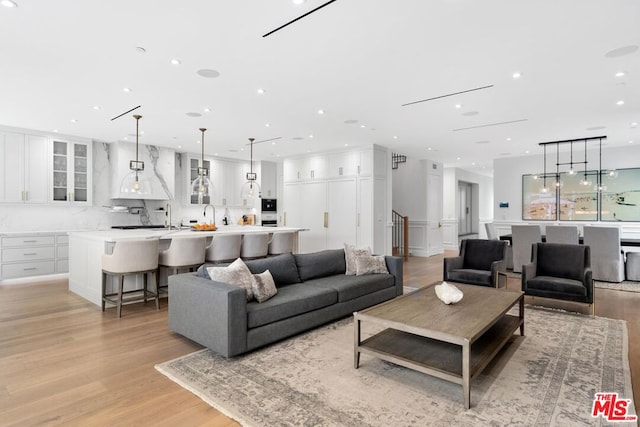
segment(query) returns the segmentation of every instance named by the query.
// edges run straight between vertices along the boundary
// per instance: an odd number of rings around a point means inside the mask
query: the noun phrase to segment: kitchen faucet
[[[165,222],[165,228],[171,229],[172,220],[171,215],[171,207],[170,203],[167,203],[166,207],[165,216],[168,217],[168,223],[166,219]]]
[[[215,208],[213,205],[209,204],[207,204],[206,206],[205,204],[203,216],[206,218],[206,213],[207,207],[211,207],[213,211],[213,216],[211,222],[210,220],[210,224],[214,224],[215,226]]]

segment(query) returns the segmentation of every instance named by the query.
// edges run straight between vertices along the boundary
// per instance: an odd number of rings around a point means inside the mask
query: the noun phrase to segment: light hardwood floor
[[[163,426],[188,425],[233,426],[237,424],[155,371],[154,365],[198,350],[202,347],[167,330],[167,301],[163,299],[160,312],[156,311],[153,303],[125,306],[122,319],[116,319],[114,308],[103,314],[100,309],[67,290],[67,282],[61,280],[29,284],[0,286],[0,426],[47,425],[83,426],[100,425],[146,425]],[[597,289],[596,294],[596,315],[627,320],[630,340],[629,352],[636,407],[640,401],[640,307],[640,294]],[[405,265],[405,285],[416,287],[433,283],[442,277],[442,255],[428,258],[411,258]],[[519,289],[519,281],[511,277],[508,288]],[[586,306],[565,307],[587,312]]]

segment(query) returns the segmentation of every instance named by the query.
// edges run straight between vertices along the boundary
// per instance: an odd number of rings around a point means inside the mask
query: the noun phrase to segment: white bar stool
[[[206,237],[180,237],[172,238],[169,248],[159,253],[158,260],[158,274],[163,266],[168,269],[167,275],[173,274],[177,274],[180,268],[185,268],[191,271],[205,263]],[[158,294],[163,289],[168,289],[168,285],[162,286],[158,285]]]
[[[207,262],[218,263],[228,261],[232,261],[240,257],[242,236],[239,234],[234,235],[224,235],[214,236],[211,243],[206,249],[205,258]]]
[[[266,257],[268,253],[269,233],[257,233],[253,234],[245,234],[242,239],[241,252],[240,257],[244,259],[250,259]]]
[[[286,253],[293,253],[294,236],[294,232],[283,232],[281,233],[273,233],[272,237],[268,244],[268,255],[276,255]]]
[[[108,302],[117,305],[117,317],[120,319],[124,294],[142,292],[141,296],[129,298],[126,302],[137,302],[142,301],[146,303],[149,296],[154,297],[156,302],[156,308],[159,309],[158,291],[152,292],[148,290],[148,273],[157,273],[158,263],[159,239],[145,239],[141,240],[124,240],[116,242],[112,254],[102,254],[102,311],[105,312],[105,303]],[[143,290],[124,291],[124,277],[128,275],[136,275],[143,274]],[[106,288],[107,276],[118,276],[118,292],[107,293]]]

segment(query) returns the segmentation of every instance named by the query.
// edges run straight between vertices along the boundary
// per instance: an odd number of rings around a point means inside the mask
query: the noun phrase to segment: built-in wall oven
[[[261,225],[268,227],[277,227],[277,199],[261,199],[262,208],[261,211]]]

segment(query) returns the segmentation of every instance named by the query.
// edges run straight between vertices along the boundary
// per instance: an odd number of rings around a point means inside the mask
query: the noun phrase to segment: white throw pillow
[[[242,259],[238,258],[227,267],[208,267],[207,271],[211,279],[217,281],[233,285],[244,288],[246,292],[247,301],[251,301],[253,298],[252,283],[252,274]]]
[[[356,259],[356,276],[371,274],[377,274],[388,273],[385,258],[384,256],[357,256]]]
[[[346,275],[356,275],[356,256],[370,256],[371,252],[370,248],[357,248],[353,245],[350,245],[345,243],[345,247]]]
[[[256,300],[260,303],[266,301],[272,297],[277,294],[277,289],[273,278],[269,270],[267,270],[262,273],[252,275],[252,288],[253,294]]]

